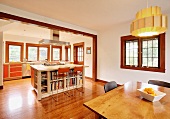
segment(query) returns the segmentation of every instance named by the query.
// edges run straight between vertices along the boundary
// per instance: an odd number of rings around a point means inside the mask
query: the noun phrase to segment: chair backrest
[[[111,82],[106,83],[104,86],[105,93],[117,87],[117,83],[115,81],[111,81]]]
[[[74,67],[74,72],[79,72],[77,71],[83,72],[83,66],[79,66],[81,67]]]
[[[170,83],[162,81],[156,80],[150,80],[149,79],[148,84],[151,84],[161,86],[170,88]]]
[[[58,70],[58,74],[67,73],[69,72],[70,68],[68,67],[64,67],[66,68],[59,68]]]

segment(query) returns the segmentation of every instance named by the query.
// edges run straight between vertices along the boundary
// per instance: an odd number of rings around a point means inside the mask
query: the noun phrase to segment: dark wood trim
[[[24,43],[20,42],[16,42],[6,41],[5,45],[6,44],[5,60],[5,62],[8,63],[9,61],[9,45],[21,46],[21,50],[20,59],[21,63],[23,61],[23,57],[24,53],[23,55],[24,47]]]
[[[62,46],[56,46],[52,45],[51,48],[51,61],[53,61],[53,48],[59,48],[60,50],[60,60],[62,60]]]
[[[96,35],[88,33],[87,33],[80,31],[67,28],[55,25],[53,25],[51,24],[38,21],[29,19],[27,18],[21,17],[14,15],[13,15],[6,13],[0,12],[0,19],[10,19],[19,21],[23,22],[37,25],[41,27],[44,27],[54,30],[66,31],[71,32],[75,34],[81,34],[92,37]]]
[[[137,70],[147,71],[158,72],[165,73],[165,33],[162,34],[160,34],[160,35],[156,37],[159,37],[159,63],[160,63],[159,68],[149,67],[142,67],[142,38],[138,37],[130,36],[132,35],[126,36],[121,37],[121,60],[120,64],[121,63],[120,67],[124,69],[128,69]],[[138,56],[138,61],[139,63],[137,67],[133,66],[126,66],[125,63],[125,41],[130,40],[134,40],[132,39],[137,39],[138,41],[139,48],[138,51],[139,51]],[[151,36],[153,37],[148,37],[151,38],[155,38],[156,36]],[[146,36],[145,38],[147,38]]]
[[[59,26],[46,23],[30,19],[14,15],[6,13],[0,12],[0,19],[8,19],[15,20],[27,23],[28,24],[32,24],[37,25],[41,27],[45,27],[53,30],[57,30],[71,32],[75,34],[81,34],[87,36],[89,36],[93,38],[93,52],[92,50],[93,54],[93,78],[94,82],[97,78],[97,35],[92,34],[80,31],[67,28]]]
[[[93,80],[93,78],[85,76],[86,80],[87,79]]]
[[[73,54],[74,64],[78,64],[85,65],[84,64],[84,59],[85,55],[84,57],[85,53],[84,42],[79,42],[81,43],[77,43],[73,44]],[[83,62],[80,62],[78,63],[77,54],[77,47],[81,46],[80,47],[82,46],[83,48]],[[76,60],[75,58],[76,56]]]
[[[92,58],[93,56],[92,67],[93,65],[92,69],[92,73],[93,81],[96,81],[97,77],[97,36],[93,36],[93,48],[92,53],[93,51],[93,55]]]
[[[108,81],[100,80],[101,79],[96,79],[96,82],[107,83],[108,83]],[[117,84],[117,86],[121,86],[123,85]]]
[[[71,59],[68,60],[68,48],[70,48],[70,58],[71,56],[71,45],[67,46],[65,46],[65,61],[68,61]]]
[[[0,85],[0,89],[3,89],[3,84],[1,87]]]
[[[28,61],[28,47],[37,47],[37,61],[39,61],[39,49],[40,47],[44,47],[48,49],[47,58],[49,62],[50,60],[50,45],[42,44],[38,44],[26,43],[26,58]]]
[[[96,82],[107,83],[108,83],[108,81],[100,80],[101,79],[96,79]]]
[[[53,36],[58,37],[59,37],[59,34],[53,34]]]

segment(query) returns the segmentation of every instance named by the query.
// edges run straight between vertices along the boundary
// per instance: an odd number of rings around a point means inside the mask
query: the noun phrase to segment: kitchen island
[[[67,64],[63,65],[56,65],[52,66],[38,65],[31,65],[31,85],[32,85],[34,89],[37,94],[37,99],[40,100],[43,98],[47,97],[51,95],[52,95],[52,90],[57,87],[57,90],[59,91],[53,91],[53,95],[54,94],[58,92],[59,93],[64,92],[62,91],[70,90],[76,88],[78,88],[83,87],[84,81],[84,77],[85,72],[84,67],[83,65],[71,64]],[[83,66],[83,70],[82,75],[77,78],[76,82],[72,81],[69,82],[69,89],[66,86],[66,80],[65,78],[62,82],[58,82],[57,86],[54,86],[51,84],[51,80],[55,77],[53,76],[56,75],[58,69],[61,68],[69,67],[72,72],[74,69],[74,67],[81,67],[79,66]]]

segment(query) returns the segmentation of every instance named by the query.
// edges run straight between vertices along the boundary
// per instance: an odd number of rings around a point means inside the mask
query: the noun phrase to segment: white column
[[[62,45],[62,60],[66,61],[65,60],[65,45]]]
[[[3,69],[4,55],[4,51],[3,38],[3,32],[0,32],[0,86],[3,86]]]

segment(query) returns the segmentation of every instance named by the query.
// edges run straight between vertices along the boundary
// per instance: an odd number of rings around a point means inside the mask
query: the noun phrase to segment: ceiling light
[[[167,30],[168,25],[167,21],[167,17],[166,15],[162,15],[161,10],[161,8],[157,6],[153,6],[155,7],[151,7],[140,10],[142,11],[137,12],[136,17],[136,19],[132,21],[131,26],[131,27],[130,31],[133,36],[142,37],[157,35],[163,33]]]

